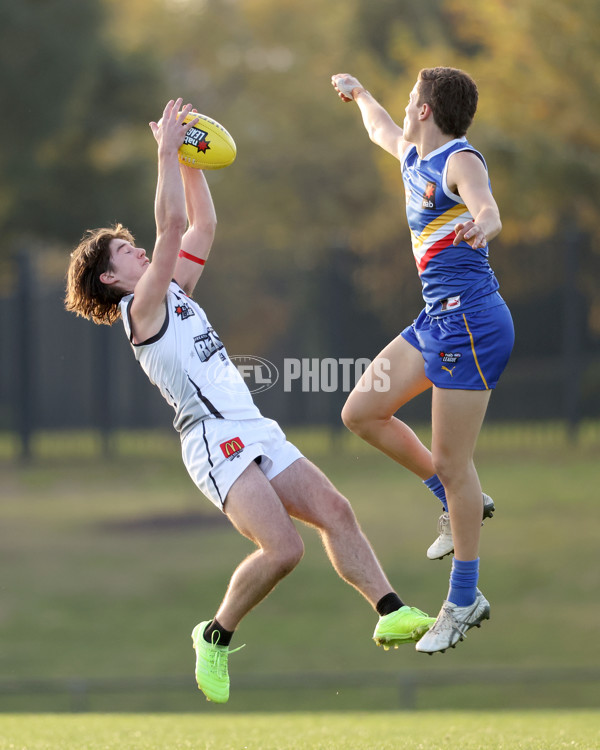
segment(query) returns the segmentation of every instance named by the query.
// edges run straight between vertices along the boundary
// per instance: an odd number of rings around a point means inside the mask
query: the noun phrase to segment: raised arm
[[[355,101],[359,107],[365,128],[371,140],[397,158],[400,159],[404,151],[409,144],[404,140],[402,128],[396,124],[389,114],[377,101],[360,83],[356,78],[347,74],[337,74],[332,77],[332,84],[343,102]]]
[[[167,102],[160,125],[152,121],[150,126],[158,145],[158,175],[155,201],[156,241],[150,265],[135,287],[131,312],[134,340],[144,340],[158,331],[164,319],[164,301],[174,270],[187,222],[184,191],[179,167],[178,152],[187,131],[196,121],[183,124],[184,117],[191,111],[192,105],[188,103],[179,114],[182,99]]]
[[[208,257],[214,237],[217,222],[215,209],[207,182],[202,170],[181,165],[180,169],[182,175],[189,226],[183,237],[181,244],[181,250],[175,266],[174,278],[187,294],[191,295],[204,268],[204,263]]]

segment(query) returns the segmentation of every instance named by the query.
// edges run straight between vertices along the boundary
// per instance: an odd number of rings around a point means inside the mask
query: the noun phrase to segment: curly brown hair
[[[477,108],[478,98],[478,91],[474,80],[465,72],[455,68],[445,67],[423,68],[418,75],[419,105],[426,103],[430,105],[435,123],[445,135],[451,135],[455,137],[461,137],[465,135],[473,120]]]
[[[119,303],[126,292],[104,284],[100,279],[101,274],[111,270],[109,245],[112,239],[122,239],[134,245],[135,241],[130,231],[120,224],[116,224],[112,227],[88,230],[72,253],[67,275],[65,302],[66,309],[99,324],[112,325],[120,316]]]

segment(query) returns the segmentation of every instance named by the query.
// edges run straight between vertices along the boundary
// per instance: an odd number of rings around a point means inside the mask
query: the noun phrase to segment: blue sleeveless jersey
[[[413,253],[422,285],[427,314],[437,316],[499,304],[503,302],[497,291],[499,285],[488,261],[488,247],[474,249],[464,241],[453,247],[455,225],[473,219],[462,199],[450,191],[446,181],[448,160],[451,155],[460,151],[470,151],[477,155],[486,167],[484,158],[463,137],[449,142],[420,160],[415,145],[408,148],[401,161],[406,197],[406,212],[412,240]]]

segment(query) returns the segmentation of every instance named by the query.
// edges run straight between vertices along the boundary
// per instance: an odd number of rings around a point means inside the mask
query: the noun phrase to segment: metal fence
[[[580,696],[572,696],[571,686],[575,685],[586,695],[585,707],[598,707],[600,698],[600,668],[489,668],[384,672],[305,673],[236,676],[232,690],[235,698],[230,707],[236,710],[292,710],[295,706],[309,710],[330,709],[333,705],[345,710],[364,706],[367,695],[376,691],[387,694],[387,703],[377,700],[381,709],[412,710],[435,707],[439,702],[438,698],[427,700],[427,693],[433,689],[449,694],[460,689],[476,689],[475,707],[479,709],[534,707],[538,708],[577,707],[580,703]],[[31,710],[44,710],[45,701],[51,700],[52,710],[70,712],[105,711],[129,711],[134,704],[136,710],[200,710],[206,705],[198,700],[198,692],[192,675],[164,677],[31,679],[0,680],[0,711]],[[273,704],[274,694],[287,696],[287,701]],[[535,698],[528,703],[527,695]],[[170,701],[160,697],[169,695]]]
[[[172,413],[138,366],[120,327],[95,326],[64,311],[62,279],[47,278],[26,251],[15,258],[12,284],[5,284],[5,294],[0,296],[0,335],[3,345],[0,372],[0,430],[18,433],[26,456],[34,433],[41,430],[96,429],[105,437],[120,429],[170,428]],[[516,306],[513,311],[518,333],[514,354],[488,409],[488,422],[507,420],[564,420],[575,437],[582,415],[589,419],[600,418],[600,350],[590,347],[582,334],[579,308],[571,310],[565,303],[563,319],[553,318],[554,335],[543,334],[552,344],[539,347],[544,318],[531,322],[532,310]],[[340,412],[349,389],[319,390],[303,388],[295,381],[293,392],[285,392],[283,382],[254,396],[261,411],[287,427],[308,424],[324,424],[341,428]],[[328,331],[320,336],[320,346],[311,347],[289,335],[289,340],[278,341],[278,351],[241,352],[265,357],[282,371],[286,352],[293,352],[296,359],[312,362],[325,357],[365,358],[366,337],[356,329],[356,319],[348,324],[349,312],[312,322]],[[429,420],[429,399],[421,398],[402,409],[408,420]],[[371,320],[368,341],[371,346],[388,338],[375,330]],[[227,345],[227,332],[220,332]]]

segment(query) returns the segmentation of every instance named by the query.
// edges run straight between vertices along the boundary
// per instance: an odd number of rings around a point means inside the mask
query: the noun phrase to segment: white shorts
[[[294,445],[289,442],[276,421],[265,418],[237,421],[218,419],[204,419],[182,439],[182,453],[184,464],[193,481],[203,494],[222,510],[228,493],[234,482],[253,461],[260,458],[259,467],[270,481],[303,455]]]

